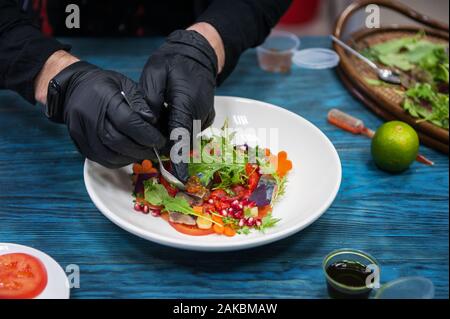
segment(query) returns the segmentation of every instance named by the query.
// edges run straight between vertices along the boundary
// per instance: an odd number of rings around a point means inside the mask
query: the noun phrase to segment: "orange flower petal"
[[[134,164],[133,165],[133,173],[135,174],[139,174],[143,173],[143,169],[141,165],[137,163],[136,163]]]
[[[153,167],[153,165],[151,161],[149,160],[145,160],[142,162],[142,166],[143,172],[148,173]]]
[[[280,161],[285,161],[287,158],[287,152],[283,151],[281,151],[278,153],[278,157]]]

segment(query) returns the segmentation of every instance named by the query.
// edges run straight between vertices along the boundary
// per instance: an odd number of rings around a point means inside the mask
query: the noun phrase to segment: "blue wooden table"
[[[211,298],[222,297],[245,298],[326,298],[327,294],[321,267],[322,258],[332,250],[344,247],[361,249],[370,253],[382,264],[382,283],[406,275],[426,276],[435,283],[437,298],[448,298],[449,263],[449,158],[425,147],[420,150],[437,163],[431,168],[416,163],[404,174],[393,176],[378,170],[371,161],[369,140],[340,131],[326,122],[326,113],[330,108],[337,107],[362,119],[373,129],[383,122],[368,111],[346,91],[333,70],[313,71],[296,69],[289,75],[266,74],[257,67],[255,51],[251,50],[243,56],[235,72],[216,93],[223,95],[243,96],[276,104],[301,115],[315,124],[329,137],[338,150],[343,166],[343,181],[338,197],[330,209],[314,224],[292,237],[270,245],[242,252],[220,253],[202,253],[182,251],[157,245],[134,236],[113,225],[92,205],[83,183],[83,159],[77,152],[63,126],[53,124],[46,120],[37,107],[29,105],[14,93],[0,90],[0,242],[11,242],[29,245],[50,254],[64,267],[70,264],[78,264],[81,271],[81,288],[72,290],[72,298]],[[137,80],[148,55],[161,43],[163,39],[67,39],[78,56],[100,66],[118,71]],[[303,47],[330,46],[326,38],[304,38]]]

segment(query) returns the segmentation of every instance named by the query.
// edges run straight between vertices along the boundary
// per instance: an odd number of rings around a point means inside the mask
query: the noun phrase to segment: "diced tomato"
[[[266,205],[268,206],[260,207],[258,210],[258,218],[262,219],[263,218],[269,214],[272,210],[272,206],[270,205]]]
[[[215,200],[220,200],[226,197],[227,197],[227,193],[223,190],[222,189],[218,189],[211,192],[210,197],[211,198]]]
[[[253,165],[249,163],[247,163],[245,168],[247,176],[248,176],[248,189],[252,192],[255,190],[258,184],[260,178],[258,166],[257,165]]]
[[[0,255],[0,299],[31,299],[37,296],[46,288],[48,280],[47,272],[43,263],[37,258],[27,254],[21,253],[8,254]]]
[[[219,212],[225,209],[225,210],[229,208],[230,208],[230,203],[225,199],[227,198],[222,198],[222,200],[216,200],[214,204],[217,211],[219,211]]]
[[[165,187],[170,196],[174,197],[178,192],[178,190],[174,187],[161,176],[163,175],[160,175],[159,180],[161,184]]]
[[[206,213],[214,212],[216,209],[215,210],[215,205],[213,204],[206,203],[204,204],[203,205],[203,212]]]
[[[241,198],[245,195],[246,189],[241,185],[236,185],[232,187],[232,190],[235,195],[239,198]]]
[[[259,174],[255,173],[254,173],[250,175],[248,181],[248,189],[252,192],[256,189],[259,182],[260,178]]]
[[[169,218],[167,213],[161,215],[161,217],[165,220],[177,231],[186,235],[193,236],[205,236],[210,235],[215,233],[212,227],[209,229],[201,229],[196,226],[193,226],[176,223],[169,222]]]

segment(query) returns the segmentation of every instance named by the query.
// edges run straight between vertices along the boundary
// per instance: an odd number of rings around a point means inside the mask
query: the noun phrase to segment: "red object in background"
[[[293,0],[292,4],[280,21],[281,24],[290,25],[300,24],[308,22],[314,19],[317,15],[320,3],[320,0]]]

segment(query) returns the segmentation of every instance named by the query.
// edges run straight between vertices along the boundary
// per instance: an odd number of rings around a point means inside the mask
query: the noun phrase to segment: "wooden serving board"
[[[422,143],[428,146],[447,154],[449,153],[449,130],[438,127],[427,121],[418,121],[402,108],[404,87],[392,85],[374,86],[369,84],[366,79],[377,79],[376,75],[370,67],[357,58],[349,54],[336,44],[335,49],[341,59],[338,72],[343,82],[350,92],[364,103],[373,112],[386,120],[392,120],[396,119],[406,122],[415,128],[419,134]],[[353,4],[342,13],[338,21],[334,32],[335,36],[340,37],[347,21],[353,13],[368,4],[376,4],[390,8],[410,17],[428,26],[426,29],[415,26],[398,26],[384,27],[377,29],[362,29],[352,34],[346,42],[353,47],[357,49],[368,47],[397,38],[416,35],[420,31],[425,31],[427,39],[432,42],[448,44],[449,38],[448,27],[432,20],[396,2],[383,0],[373,1],[364,0]]]

